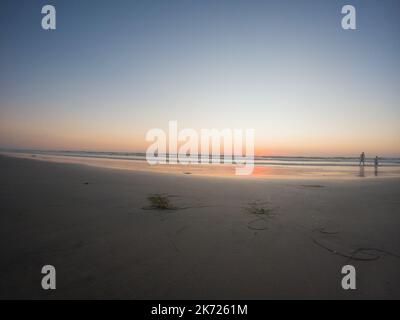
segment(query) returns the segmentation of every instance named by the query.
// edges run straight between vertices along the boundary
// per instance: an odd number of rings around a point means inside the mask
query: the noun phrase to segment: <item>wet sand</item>
[[[55,299],[68,298],[191,299],[262,299],[281,298],[400,299],[400,178],[378,177],[363,180],[355,171],[351,179],[338,179],[320,175],[250,179],[231,178],[175,172],[171,174],[136,170],[121,170],[71,163],[50,162],[0,156],[0,243],[1,248],[0,277],[0,298],[42,298]],[[355,265],[357,272],[357,291],[346,291],[341,288],[341,267],[347,264]],[[52,291],[41,290],[41,267],[47,264],[55,265],[57,272],[57,289]],[[149,208],[148,197],[153,194],[161,194],[170,200],[174,210],[157,210]]]

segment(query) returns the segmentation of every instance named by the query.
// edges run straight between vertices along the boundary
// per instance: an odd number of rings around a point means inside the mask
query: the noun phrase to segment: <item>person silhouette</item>
[[[361,167],[361,163],[364,167],[365,165],[365,154],[363,151],[360,156],[360,162],[359,164]]]

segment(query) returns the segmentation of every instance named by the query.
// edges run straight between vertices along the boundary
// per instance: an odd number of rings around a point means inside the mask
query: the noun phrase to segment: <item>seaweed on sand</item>
[[[153,194],[148,196],[148,201],[150,202],[150,206],[146,207],[142,209],[149,210],[177,210],[178,208],[172,205],[169,195],[159,194]]]

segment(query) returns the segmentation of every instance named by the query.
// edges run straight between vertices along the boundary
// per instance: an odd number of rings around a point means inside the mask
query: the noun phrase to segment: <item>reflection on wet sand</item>
[[[364,165],[360,165],[359,176],[360,177],[365,177],[365,167]]]
[[[360,177],[372,176],[372,172],[368,175],[366,172],[365,166],[360,166],[359,169],[357,176]],[[379,166],[374,166],[374,176],[377,177],[380,175],[378,170]],[[383,172],[385,172],[384,170]]]

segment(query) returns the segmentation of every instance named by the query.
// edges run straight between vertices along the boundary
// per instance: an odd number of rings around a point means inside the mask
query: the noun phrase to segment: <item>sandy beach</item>
[[[234,179],[217,177],[103,168],[74,163],[50,162],[0,156],[0,235],[1,239],[0,298],[47,299],[75,298],[150,299],[274,299],[282,298],[400,299],[400,178],[371,178],[336,179],[324,177],[259,179]],[[57,290],[44,292],[41,287],[41,267],[48,264],[55,265],[57,272]],[[357,290],[344,291],[341,286],[341,267],[347,264],[355,265],[357,272]],[[168,200],[172,207],[168,210],[154,209],[148,199],[153,195],[160,195]]]

